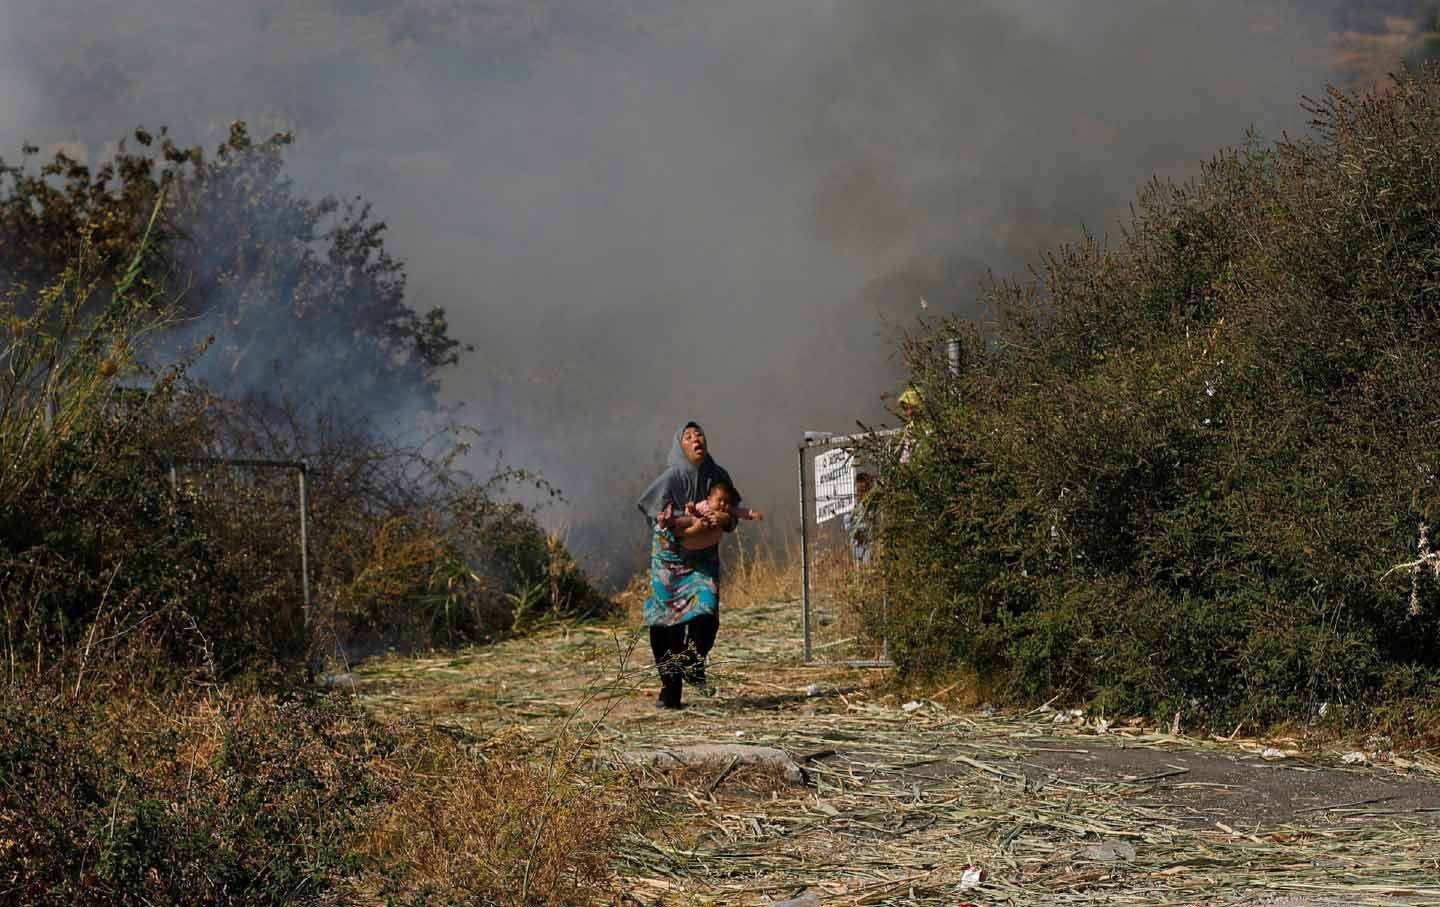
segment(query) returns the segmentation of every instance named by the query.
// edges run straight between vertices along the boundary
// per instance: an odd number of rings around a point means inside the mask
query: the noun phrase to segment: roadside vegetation
[[[914,453],[903,467],[894,448],[883,496],[885,569],[891,590],[892,650],[909,678],[961,675],[981,698],[1086,702],[1121,715],[1149,713],[1186,728],[1232,731],[1280,722],[1370,724],[1414,737],[1440,728],[1440,576],[1426,546],[1440,509],[1440,79],[1431,71],[1404,73],[1383,90],[1359,98],[1333,91],[1307,107],[1314,120],[1312,137],[1246,145],[1218,155],[1188,184],[1152,183],[1141,192],[1120,235],[1087,239],[1045,255],[1030,281],[997,281],[985,290],[986,318],[930,324],[908,347],[921,401],[908,430]],[[952,370],[947,341],[959,341],[959,369]]]
[[[346,653],[470,644],[531,633],[548,622],[613,614],[565,549],[508,490],[544,479],[507,467],[474,477],[458,466],[478,441],[435,403],[440,372],[464,352],[438,308],[419,314],[404,299],[404,276],[363,204],[300,198],[283,174],[284,135],[256,144],[240,125],[212,157],[139,132],[141,148],[94,170],[67,158],[0,168],[0,614],[0,902],[45,905],[593,904],[616,896],[615,858],[653,815],[632,780],[583,760],[585,741],[378,718],[313,676],[344,673]],[[1072,703],[1194,730],[1343,722],[1418,738],[1440,727],[1440,565],[1429,550],[1440,499],[1440,76],[1405,73],[1390,89],[1360,99],[1333,93],[1314,105],[1315,137],[1223,152],[1191,184],[1147,186],[1124,233],[1112,242],[1088,240],[1047,255],[1032,281],[991,285],[985,322],[932,324],[907,347],[919,397],[905,445],[871,452],[886,468],[874,501],[889,602],[885,628],[903,680],[965,684],[977,700]],[[796,576],[782,561],[745,555],[732,570],[731,602],[752,605],[794,596]],[[233,459],[305,463],[308,573],[301,574],[297,470],[233,466]]]
[[[638,807],[623,778],[604,776],[518,734],[493,740],[368,717],[350,697],[312,684],[318,671],[343,671],[347,653],[392,646],[425,648],[495,640],[555,619],[602,615],[613,609],[531,511],[506,498],[518,482],[547,487],[541,478],[503,466],[477,478],[459,469],[475,438],[432,405],[435,374],[459,352],[439,315],[415,316],[398,294],[404,283],[362,215],[325,234],[290,215],[336,210],[294,198],[279,168],[281,142],[255,147],[238,126],[214,163],[165,143],[159,157],[176,172],[164,177],[133,154],[93,174],[63,159],[37,172],[0,167],[8,195],[0,201],[6,282],[0,302],[0,516],[0,902],[40,905],[580,904],[608,880],[613,836]],[[379,409],[360,410],[304,372],[314,361],[275,359],[276,381],[260,389],[246,377],[247,355],[273,352],[269,338],[305,328],[321,302],[326,342],[360,350],[336,365],[384,385],[359,389]],[[304,607],[296,470],[217,463],[233,458],[306,463],[310,609]],[[249,247],[216,239],[194,260],[206,211],[219,208],[230,231],[264,225]],[[389,430],[401,416],[427,425],[421,438]],[[204,307],[186,288],[208,293]]]

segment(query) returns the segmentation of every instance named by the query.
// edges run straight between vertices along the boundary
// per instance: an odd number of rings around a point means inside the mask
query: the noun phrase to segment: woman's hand
[[[725,513],[723,514],[712,511],[702,518],[706,527],[728,530],[734,525],[735,519],[733,514]]]
[[[683,534],[687,547],[694,549],[708,548],[717,544],[723,539],[724,533],[723,529],[707,525],[703,520],[697,520],[693,526]]]

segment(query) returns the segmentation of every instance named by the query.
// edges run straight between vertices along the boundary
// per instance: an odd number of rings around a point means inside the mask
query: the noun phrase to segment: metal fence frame
[[[802,570],[802,615],[804,664],[809,665],[822,665],[873,668],[889,668],[894,664],[890,657],[888,634],[881,638],[881,659],[855,659],[829,662],[815,660],[812,630],[812,562],[809,529],[809,512],[812,502],[807,494],[806,467],[806,452],[818,448],[853,448],[873,439],[899,436],[902,430],[890,429],[860,434],[834,435],[824,432],[807,432],[798,447],[797,458],[801,536]],[[888,613],[888,595],[882,586],[881,613]]]
[[[308,507],[307,476],[310,469],[305,461],[291,461],[245,458],[209,457],[179,457],[169,460],[169,476],[172,492],[178,491],[179,483],[178,466],[183,465],[236,467],[246,469],[274,469],[295,471],[297,480],[303,629],[307,654],[307,668],[313,669],[314,625],[309,564]]]

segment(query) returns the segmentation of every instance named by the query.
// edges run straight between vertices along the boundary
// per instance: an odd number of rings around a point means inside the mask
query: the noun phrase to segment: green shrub
[[[923,404],[909,429],[916,454],[902,467],[887,450],[884,561],[892,592],[892,649],[912,676],[971,667],[984,684],[1030,700],[1056,696],[1218,725],[1309,718],[1323,703],[1381,707],[1400,674],[1440,679],[1440,587],[1425,570],[1412,614],[1410,572],[1386,573],[1415,556],[1418,532],[1440,509],[1440,300],[1440,76],[1404,74],[1390,91],[1357,98],[1333,92],[1313,106],[1315,137],[1223,152],[1189,185],[1150,184],[1137,199],[1134,221],[1115,245],[1089,240],[1049,255],[1031,283],[998,282],[987,294],[990,313],[984,326],[947,321],[914,338],[907,349]],[[942,340],[960,343],[962,369],[952,375]]]
[[[51,286],[31,296],[16,290],[1,299],[0,446],[8,467],[0,474],[0,598],[5,664],[37,670],[88,650],[96,640],[123,640],[138,626],[164,643],[163,663],[180,673],[201,663],[219,680],[250,672],[276,673],[314,664],[318,651],[367,641],[424,646],[487,640],[516,629],[516,602],[524,604],[523,623],[544,615],[592,616],[610,608],[571,559],[560,538],[546,534],[531,511],[500,498],[512,482],[538,480],[520,471],[501,471],[478,483],[450,465],[466,448],[453,428],[424,445],[405,446],[353,416],[323,416],[316,404],[287,406],[222,400],[181,378],[185,362],[158,374],[138,360],[145,338],[164,327],[163,308],[129,279],[101,306],[88,245],[76,263]],[[308,462],[308,563],[313,603],[307,620],[304,606],[296,477],[292,470],[226,466],[224,458]]]

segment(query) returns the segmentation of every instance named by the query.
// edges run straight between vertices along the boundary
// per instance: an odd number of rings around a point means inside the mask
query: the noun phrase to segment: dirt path
[[[483,734],[520,724],[543,736],[568,725],[602,756],[700,743],[740,743],[779,747],[804,763],[808,783],[796,786],[743,766],[646,777],[679,822],[660,833],[633,834],[622,871],[631,904],[760,904],[799,896],[808,905],[1111,904],[1440,904],[1440,758],[1418,755],[1377,766],[1345,766],[1335,753],[1262,757],[1260,743],[1177,738],[1147,728],[1110,728],[1068,713],[1005,715],[952,710],[932,702],[902,703],[871,688],[873,672],[801,667],[797,605],[778,603],[726,612],[713,668],[720,694],[677,713],[656,711],[649,652],[630,628],[571,627],[452,657],[384,660],[358,670],[361,698],[377,713],[454,724]],[[972,864],[986,870],[978,886],[965,871]]]

